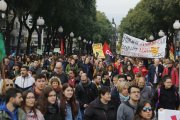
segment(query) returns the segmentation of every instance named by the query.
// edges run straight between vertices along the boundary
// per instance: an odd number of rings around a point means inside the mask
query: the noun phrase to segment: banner
[[[180,111],[175,110],[171,110],[166,109],[162,110],[159,110],[158,113],[158,120],[180,120]]]
[[[100,43],[96,43],[98,44],[94,44],[92,45],[93,49],[93,52],[95,55],[96,56],[99,58],[105,58],[104,54],[102,48],[103,50],[102,44]]]
[[[4,43],[3,36],[1,32],[0,35],[0,63],[6,55]]]
[[[103,48],[103,52],[105,56],[106,60],[107,60],[111,62],[113,61],[114,56],[111,51],[107,42],[104,42]]]
[[[126,34],[124,34],[123,37],[122,41],[121,54],[122,55],[134,57],[151,58],[164,58],[165,56],[166,40],[166,36],[163,37],[157,40],[150,42],[146,42],[142,40],[131,36]]]

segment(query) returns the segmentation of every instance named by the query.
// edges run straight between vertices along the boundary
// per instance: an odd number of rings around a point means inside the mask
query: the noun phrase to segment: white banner
[[[166,36],[163,37],[157,40],[150,42],[146,42],[142,40],[131,36],[126,34],[124,34],[123,37],[122,41],[121,54],[122,55],[134,57],[151,58],[164,58],[165,54],[166,42]]]
[[[159,110],[158,113],[158,120],[180,120],[180,111],[175,110],[171,110],[166,109],[162,110]]]

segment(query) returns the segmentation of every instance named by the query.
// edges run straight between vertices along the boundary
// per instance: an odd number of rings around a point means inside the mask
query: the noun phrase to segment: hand
[[[89,106],[86,104],[83,105],[84,109],[85,108]]]

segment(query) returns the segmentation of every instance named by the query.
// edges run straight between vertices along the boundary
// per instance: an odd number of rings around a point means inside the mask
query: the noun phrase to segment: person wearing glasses
[[[0,103],[5,101],[5,99],[6,91],[11,88],[14,88],[14,85],[13,80],[9,79],[5,79],[3,80],[2,81],[2,86],[0,94]]]
[[[26,115],[26,120],[44,120],[44,118],[41,112],[37,109],[36,110],[35,101],[35,96],[33,92],[29,91],[25,91],[24,93],[23,91],[23,94],[22,98],[23,96],[22,109],[25,111]]]
[[[128,91],[130,99],[128,101],[121,103],[118,109],[117,114],[117,120],[133,120],[135,112],[136,112],[138,101],[139,103],[140,97],[140,90],[138,86],[130,86],[128,89]]]
[[[51,86],[46,86],[48,87],[45,87],[42,93],[42,98],[39,99],[37,103],[37,107],[41,112],[44,116],[45,120],[61,120],[61,117],[59,111],[58,103],[56,93]]]
[[[143,101],[138,104],[134,119],[132,120],[152,120],[154,117],[154,111],[152,107],[152,103],[151,105],[150,101]]]

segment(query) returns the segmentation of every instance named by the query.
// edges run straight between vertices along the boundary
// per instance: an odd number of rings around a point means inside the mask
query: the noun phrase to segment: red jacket
[[[177,69],[173,67],[171,71],[171,77],[173,85],[176,85],[174,86],[179,87],[179,78]],[[168,68],[166,68],[168,67],[164,68],[162,75],[162,77],[165,77],[163,76],[168,75]]]
[[[135,66],[133,69],[133,73],[135,74],[139,72],[141,72],[143,77],[145,77],[148,73],[148,69],[147,71],[146,67],[143,67],[139,68]]]

